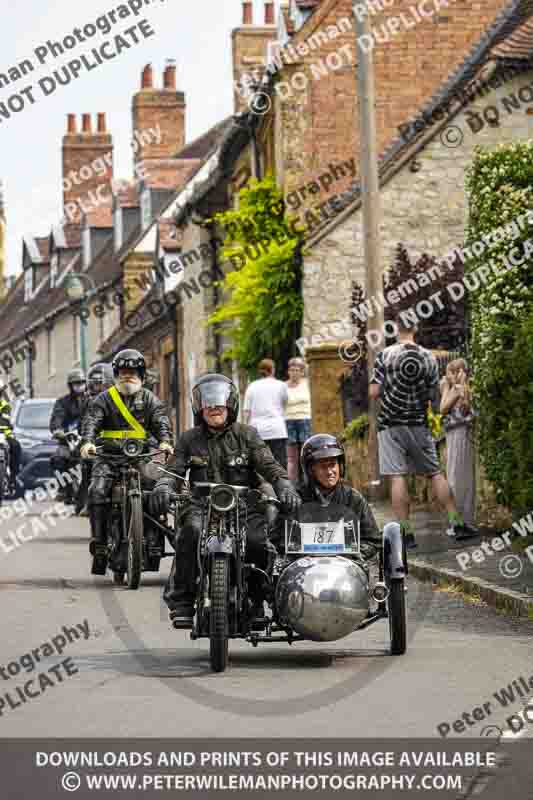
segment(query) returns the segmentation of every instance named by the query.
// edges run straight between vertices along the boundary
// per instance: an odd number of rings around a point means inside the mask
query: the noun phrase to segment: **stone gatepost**
[[[341,377],[350,373],[350,366],[340,359],[338,349],[340,343],[328,343],[306,348],[305,357],[307,362],[311,395],[312,421],[312,433],[323,433],[338,434],[344,429],[343,406],[341,392]]]

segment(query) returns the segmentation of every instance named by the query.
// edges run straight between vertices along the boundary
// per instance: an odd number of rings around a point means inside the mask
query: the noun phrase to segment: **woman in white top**
[[[311,435],[311,402],[309,385],[305,373],[305,364],[302,358],[292,358],[288,364],[288,371],[289,379],[286,383],[288,392],[288,400],[285,414],[288,436],[288,472],[290,480],[298,480],[300,473],[300,453],[302,445]]]

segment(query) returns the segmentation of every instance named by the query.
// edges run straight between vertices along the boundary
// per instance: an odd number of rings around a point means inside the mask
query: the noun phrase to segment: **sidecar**
[[[383,547],[373,546],[374,554],[378,557],[378,581],[371,577],[369,566],[368,551],[372,546],[361,542],[358,522],[347,508],[333,505],[324,507],[317,503],[306,503],[300,511],[298,520],[287,521],[285,525],[285,554],[275,565],[275,616],[279,625],[301,639],[323,642],[335,641],[387,618],[389,622],[391,655],[402,655],[406,649],[405,579],[407,572],[406,554],[399,524],[388,523],[383,530]]]

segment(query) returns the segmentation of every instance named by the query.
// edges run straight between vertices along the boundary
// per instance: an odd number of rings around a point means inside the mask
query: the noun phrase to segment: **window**
[[[118,251],[122,247],[123,241],[123,216],[121,207],[116,207],[114,215],[114,235],[115,251]]]
[[[55,374],[55,359],[54,336],[54,332],[53,327],[49,327],[46,332],[47,336],[47,354],[48,376],[50,377]]]
[[[51,416],[53,408],[54,402],[36,402],[31,400],[21,405],[16,420],[17,427],[48,430]]]
[[[91,231],[89,227],[86,227],[83,231],[83,240],[82,244],[83,254],[83,264],[85,269],[89,266],[91,259]]]
[[[34,288],[34,266],[30,266],[25,270],[24,281],[24,302],[27,303],[32,299]]]
[[[109,314],[106,312],[104,315],[99,317],[98,322],[98,327],[99,345],[107,338],[109,325],[108,326]]]
[[[141,222],[143,230],[148,227],[151,221],[152,214],[151,211],[151,193],[149,188],[145,187],[142,192],[141,197]]]
[[[55,251],[51,258],[50,267],[50,288],[54,288],[56,285],[58,275],[59,265],[59,253]]]
[[[73,350],[73,359],[74,363],[80,362],[80,333],[79,329],[80,323],[80,318],[73,315],[72,320],[72,328]]]

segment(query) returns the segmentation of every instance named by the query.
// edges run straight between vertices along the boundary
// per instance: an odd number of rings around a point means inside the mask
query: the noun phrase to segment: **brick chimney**
[[[75,114],[67,114],[67,131],[62,140],[63,188],[63,197],[64,215],[67,222],[79,223],[82,211],[80,202],[87,207],[93,207],[104,199],[111,198],[111,185],[113,178],[113,144],[112,137],[106,130],[105,113],[99,113],[93,130],[91,114],[83,113],[81,121],[81,129],[79,133]],[[95,193],[103,184],[108,186],[107,191],[100,190],[100,196]],[[78,204],[78,209],[74,208],[72,204]]]
[[[264,73],[264,63],[267,56],[267,46],[268,42],[277,40],[277,27],[275,21],[274,3],[268,0],[264,4],[264,24],[254,24],[253,13],[253,3],[246,0],[242,3],[242,25],[232,31],[233,73],[235,85],[241,82],[241,78],[246,75],[254,78],[254,71],[258,78]],[[240,112],[248,109],[246,100],[239,92],[235,90],[235,113]]]
[[[153,71],[151,65],[146,65],[142,72],[140,90],[133,97],[132,103],[133,137],[135,142],[134,155],[134,163],[152,159],[170,158],[176,155],[185,145],[185,114],[186,106],[184,93],[176,90],[176,68],[174,60],[167,60],[162,77],[162,88],[154,88]],[[159,126],[159,136],[150,134],[150,130],[157,131]],[[160,138],[159,144],[156,138]]]

